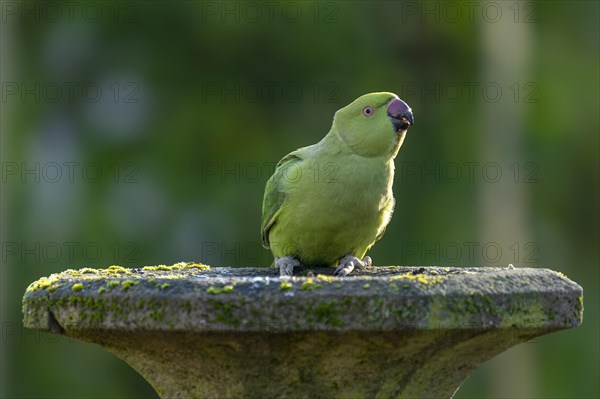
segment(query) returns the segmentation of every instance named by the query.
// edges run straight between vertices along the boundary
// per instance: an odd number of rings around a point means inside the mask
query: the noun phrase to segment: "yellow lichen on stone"
[[[201,263],[189,262],[179,262],[169,266],[163,264],[155,266],[146,266],[141,269],[147,271],[173,271],[185,269],[191,269],[210,270],[210,266]]]
[[[61,278],[61,274],[52,274],[48,277],[43,277],[29,285],[26,291],[29,292],[33,292],[41,289],[45,290],[46,289],[51,292],[55,291],[59,287],[55,285]]]
[[[407,273],[392,277],[388,280],[392,283],[397,281],[414,282],[427,286],[429,286],[442,283],[446,280],[445,276],[438,275],[430,276],[431,275],[417,274]]]
[[[292,289],[292,284],[284,281],[280,283],[280,290],[283,291],[288,291]]]
[[[44,289],[48,288],[51,284],[51,280],[49,278],[43,277],[38,280],[32,283],[28,286],[27,291],[30,292],[36,291],[39,289]]]
[[[163,264],[159,265],[153,266],[146,266],[142,268],[142,270],[147,271],[170,271],[174,269],[170,266],[167,266]]]
[[[97,273],[98,271],[98,270],[91,268],[86,267],[79,270],[79,272],[84,274],[89,273]]]
[[[113,265],[109,267],[106,270],[106,272],[111,273],[126,273],[130,272],[125,268],[121,266],[115,265]]]
[[[320,274],[317,275],[317,279],[318,279],[325,282],[330,283],[334,282],[335,280],[336,279],[332,276]]]
[[[104,269],[97,269],[85,267],[78,270],[72,269],[67,269],[59,273],[53,274],[48,277],[43,277],[29,285],[27,292],[33,292],[42,289],[52,292],[56,291],[60,286],[59,282],[66,279],[68,280],[74,277],[89,281],[108,277],[127,276],[127,278],[136,280],[153,274],[142,275],[134,272],[130,269],[117,265],[112,265]],[[173,274],[157,274],[154,276],[169,279],[181,278],[181,274],[177,271],[192,270],[206,271],[210,270],[210,266],[194,262],[180,262],[169,266],[165,265],[149,266],[141,268],[145,272],[158,271],[169,271]],[[109,289],[115,287],[108,284]],[[118,285],[121,283],[117,282],[114,284]]]
[[[561,272],[556,272],[558,276],[565,280],[569,280],[568,276],[565,274]]]
[[[200,263],[191,262],[187,262],[185,266],[185,268],[194,268],[204,270],[210,270],[210,267],[211,266]]]

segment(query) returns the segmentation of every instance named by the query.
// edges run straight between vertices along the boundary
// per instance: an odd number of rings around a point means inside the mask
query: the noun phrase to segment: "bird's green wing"
[[[288,169],[292,167],[302,160],[301,149],[289,154],[279,161],[276,167],[275,171],[266,184],[262,210],[262,223],[261,230],[263,247],[270,249],[269,232],[271,228],[276,222],[285,199],[286,191],[284,185],[286,176],[288,176]]]
[[[387,220],[384,225],[379,232],[374,242],[379,241],[377,240],[381,239],[385,232],[387,227],[387,225],[391,219],[394,209],[395,204],[395,200],[393,196],[388,200],[388,201],[384,209],[387,214],[386,218]]]

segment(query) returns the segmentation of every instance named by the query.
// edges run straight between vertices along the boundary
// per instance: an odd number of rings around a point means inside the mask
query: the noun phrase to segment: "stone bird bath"
[[[106,269],[69,270],[40,279],[29,286],[23,299],[24,323],[26,327],[70,336],[100,345],[124,360],[148,380],[162,398],[318,397],[373,398],[452,397],[461,384],[478,365],[510,347],[547,333],[578,326],[582,321],[583,308],[581,287],[561,274],[547,269],[411,267],[372,267],[341,279],[331,277],[333,268],[296,269],[300,277],[280,278],[276,269],[210,267],[192,262],[132,269],[113,266]]]

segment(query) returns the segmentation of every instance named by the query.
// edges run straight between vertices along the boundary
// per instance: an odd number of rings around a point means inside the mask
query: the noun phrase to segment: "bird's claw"
[[[360,260],[356,257],[352,255],[347,255],[339,261],[338,266],[334,272],[334,276],[342,277],[346,276],[352,272],[355,268],[361,270],[366,268],[372,266],[372,259],[368,256]]]
[[[372,260],[370,256],[366,256],[362,261],[363,265],[359,268],[362,270],[368,267],[371,267],[372,265]]]
[[[275,266],[280,270],[280,276],[292,276],[294,267],[300,266],[300,262],[297,259],[290,255],[282,257],[275,259]]]

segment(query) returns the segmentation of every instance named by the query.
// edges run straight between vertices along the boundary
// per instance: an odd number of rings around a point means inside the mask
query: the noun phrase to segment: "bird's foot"
[[[292,276],[294,266],[295,267],[300,266],[300,262],[297,259],[290,255],[282,257],[275,259],[275,266],[280,270],[280,276]]]
[[[360,260],[356,257],[352,255],[347,255],[339,261],[338,266],[334,272],[334,276],[342,277],[346,276],[352,272],[355,268],[361,270],[372,265],[372,259],[368,256]]]

